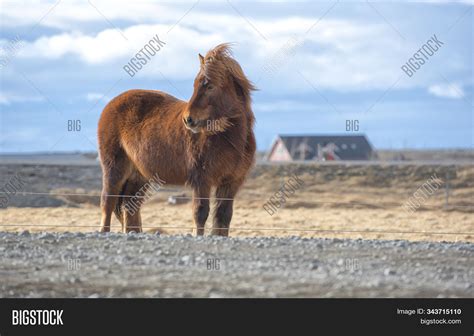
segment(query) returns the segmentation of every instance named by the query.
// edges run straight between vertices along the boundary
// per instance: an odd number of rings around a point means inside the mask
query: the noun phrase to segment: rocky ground
[[[151,234],[45,233],[24,233],[0,232],[0,296],[5,297],[265,297],[474,297],[474,245],[470,243],[442,243],[376,240],[314,239],[295,237],[276,238],[272,237],[237,238],[201,237]]]

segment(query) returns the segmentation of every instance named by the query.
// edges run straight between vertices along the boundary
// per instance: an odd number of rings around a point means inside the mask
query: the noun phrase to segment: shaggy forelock
[[[244,90],[246,94],[250,94],[250,91],[256,89],[254,85],[248,80],[238,62],[233,57],[231,49],[231,44],[227,43],[223,43],[210,50],[204,58],[204,63],[202,67],[202,72],[205,77],[212,82],[216,83],[216,84],[224,82],[227,76],[232,76]]]

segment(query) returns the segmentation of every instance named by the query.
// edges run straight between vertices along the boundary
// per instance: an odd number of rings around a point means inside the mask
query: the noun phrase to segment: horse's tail
[[[115,215],[122,225],[123,228],[124,222],[124,213],[123,215],[124,208],[123,210],[125,198],[120,196],[124,196],[125,194],[126,187],[128,182],[128,179],[124,184],[121,191],[116,204],[116,206],[114,210],[114,213]]]

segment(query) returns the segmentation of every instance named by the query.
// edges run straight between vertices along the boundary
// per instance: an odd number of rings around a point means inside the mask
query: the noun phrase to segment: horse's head
[[[184,126],[194,133],[204,132],[217,133],[223,131],[232,124],[231,119],[235,118],[242,114],[242,110],[250,109],[250,91],[255,89],[253,85],[245,76],[239,64],[232,58],[229,45],[227,44],[221,44],[208,52],[205,57],[199,54],[200,65],[200,69],[194,81],[194,90],[191,98],[183,115]]]

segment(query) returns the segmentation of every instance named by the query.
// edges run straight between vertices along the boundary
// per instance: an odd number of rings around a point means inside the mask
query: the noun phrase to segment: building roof
[[[342,160],[353,160],[370,159],[373,149],[365,135],[279,135],[279,137],[290,154],[293,160],[313,160],[318,158],[318,148],[330,147],[334,147],[335,154]]]

